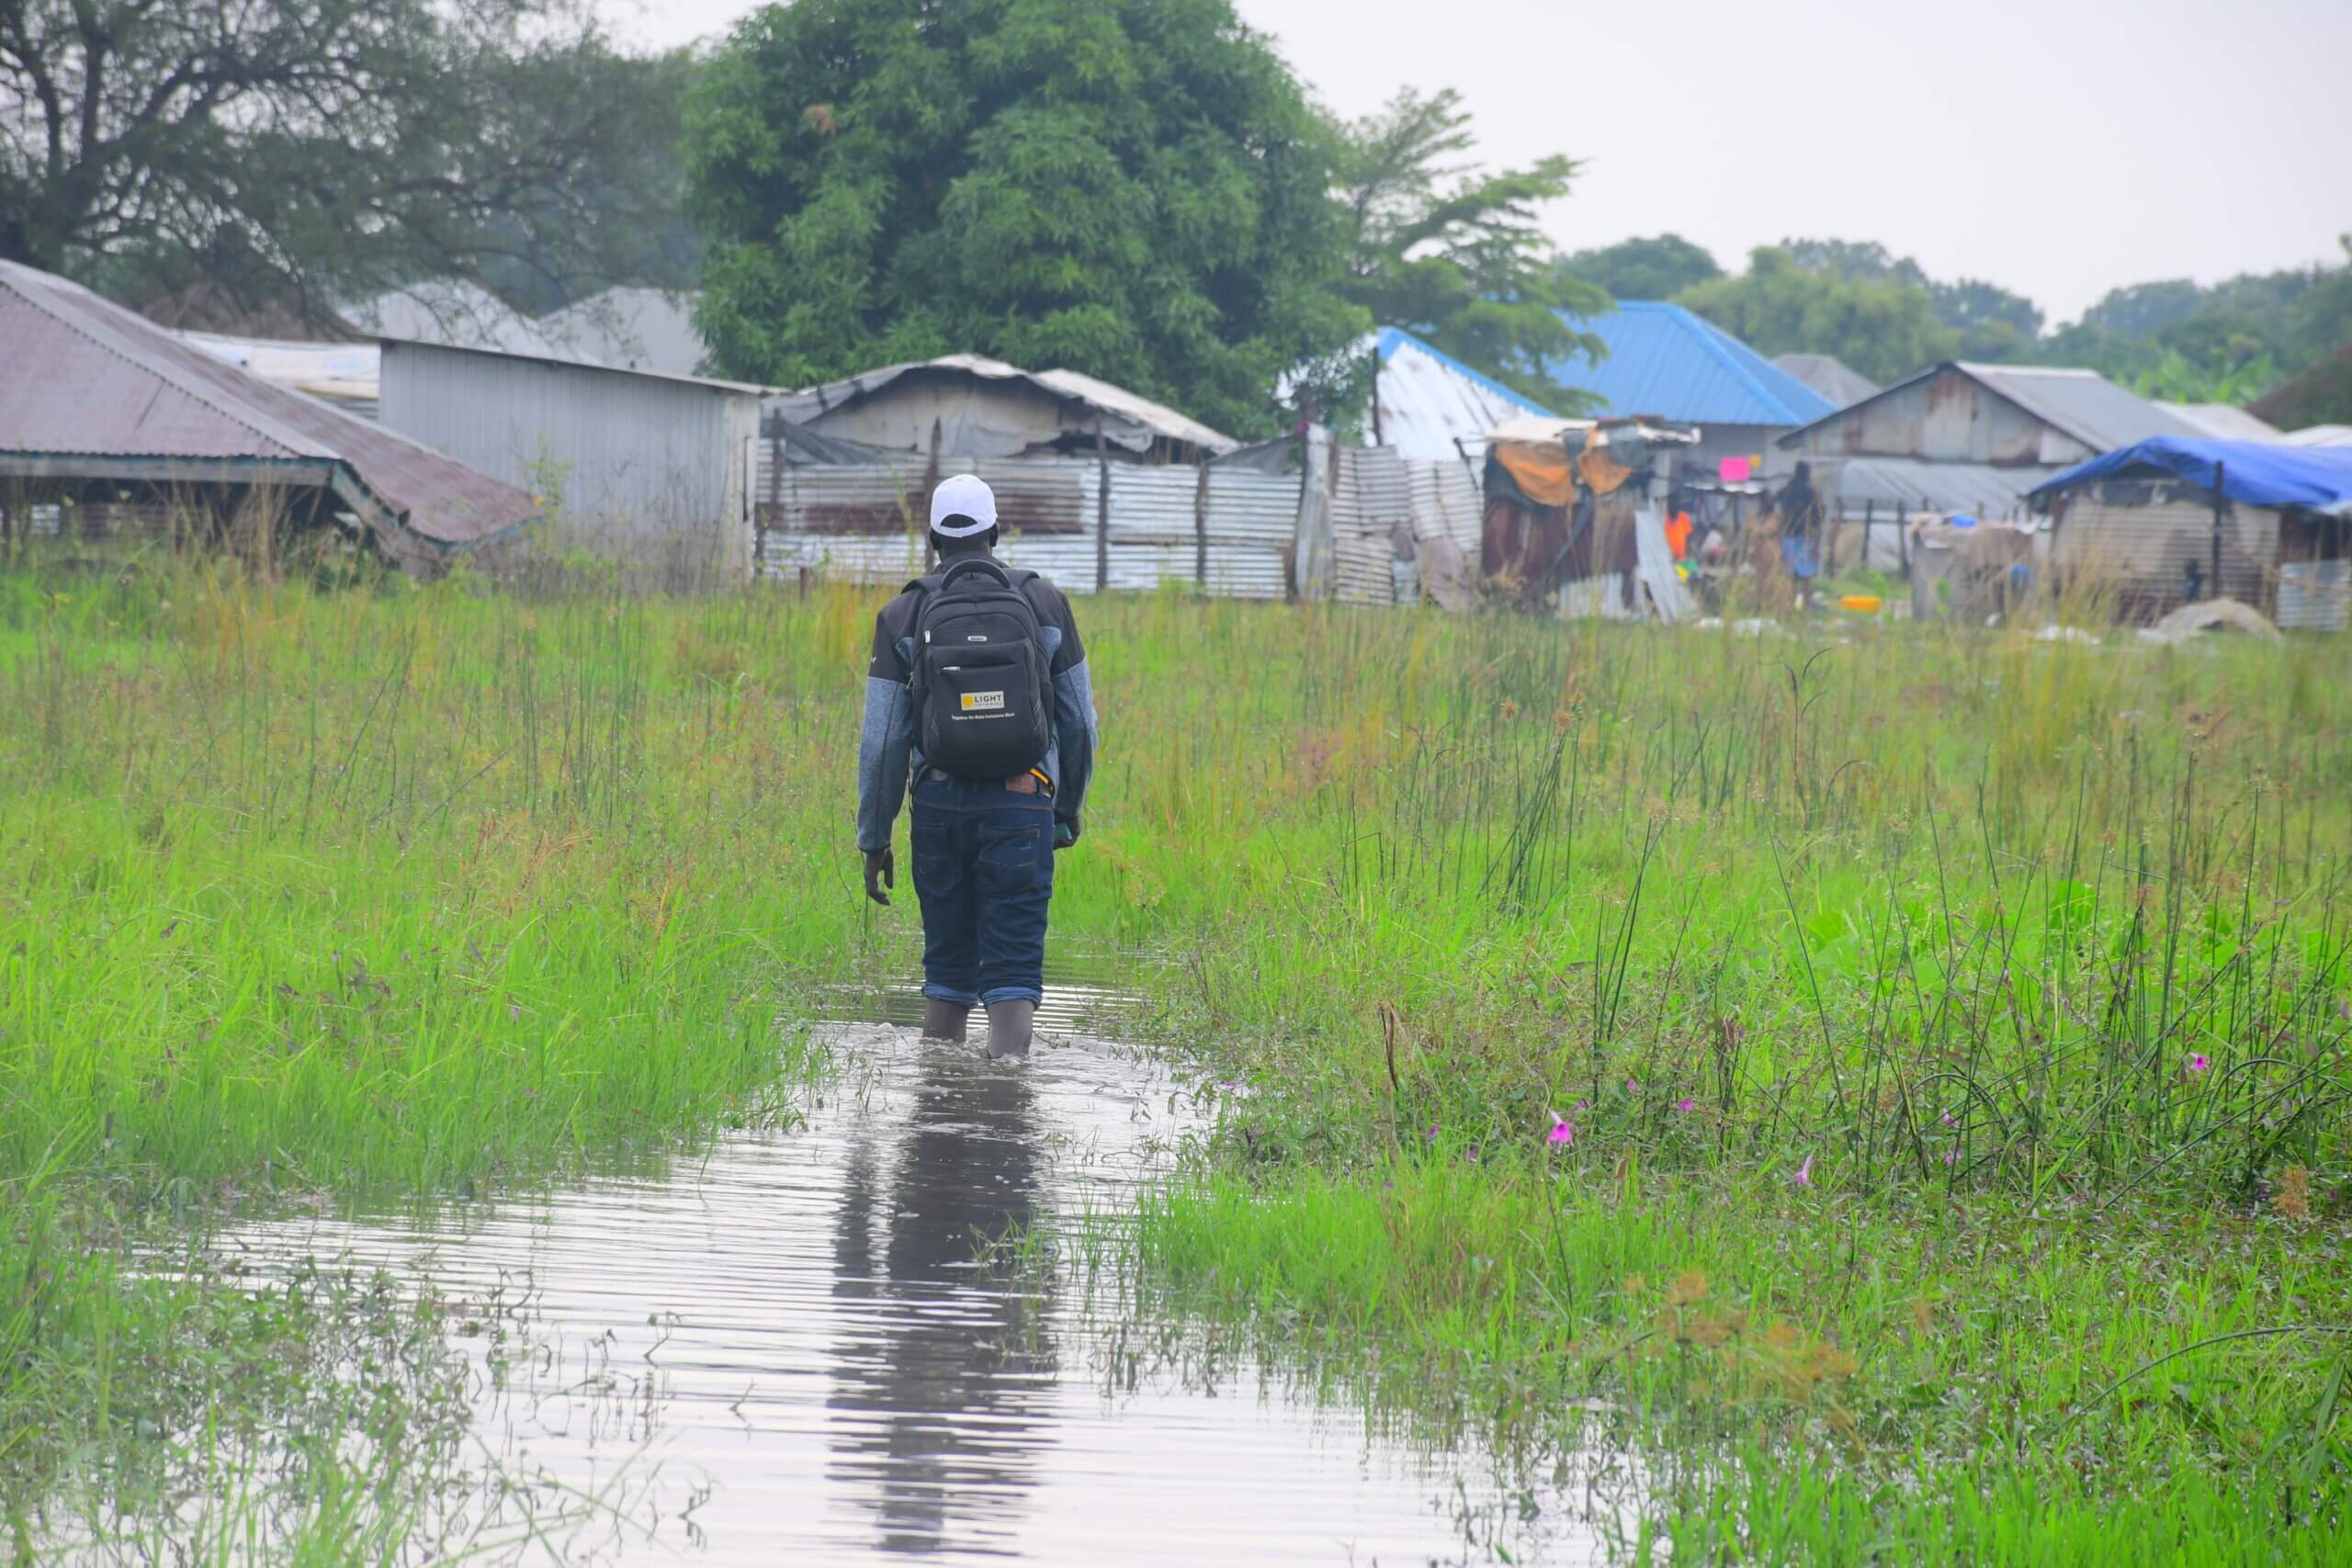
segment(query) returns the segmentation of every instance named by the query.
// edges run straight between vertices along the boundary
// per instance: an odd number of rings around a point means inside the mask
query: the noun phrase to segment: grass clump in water
[[[1198,1167],[1147,1209],[1137,1246],[1159,1288],[1375,1360],[1391,1393],[1452,1391],[1528,1422],[1596,1393],[1712,1476],[1657,1516],[1692,1558],[1999,1557],[2028,1539],[2062,1562],[2102,1516],[2195,1555],[2323,1553],[2342,1529],[2346,973],[2352,709],[2334,644],[2150,649],[1909,627],[1836,642],[1162,598],[1082,604],[1105,735],[1084,841],[1057,863],[1057,942],[1150,953],[1151,1030],[1243,1084]],[[780,1015],[816,984],[912,972],[915,911],[863,903],[850,831],[861,660],[878,594],[832,588],[695,601],[503,597],[467,579],[322,592],[178,570],[90,581],[31,570],[0,580],[0,1460],[12,1498],[98,1475],[136,1435],[86,1391],[134,1375],[108,1314],[162,1310],[97,1264],[143,1224],[203,1216],[260,1188],[382,1199],[663,1150],[719,1121],[776,1114]]]

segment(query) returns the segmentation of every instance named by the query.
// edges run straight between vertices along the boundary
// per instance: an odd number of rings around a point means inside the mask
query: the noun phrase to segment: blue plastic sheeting
[[[2212,491],[2219,468],[2221,488],[2229,500],[2271,508],[2299,508],[2330,514],[2352,515],[2352,448],[2288,446],[2271,444],[2158,436],[2119,448],[2059,473],[2033,491],[2030,500],[2041,505],[2055,493],[2109,478],[2143,475],[2153,468]]]
[[[1610,313],[1567,321],[1570,327],[1601,338],[1609,353],[1596,364],[1578,356],[1555,361],[1545,368],[1555,383],[1596,392],[1604,401],[1600,412],[1615,415],[1647,415],[1684,423],[1801,427],[1838,411],[1833,401],[1718,327],[1677,304],[1656,302],[1620,302]]]

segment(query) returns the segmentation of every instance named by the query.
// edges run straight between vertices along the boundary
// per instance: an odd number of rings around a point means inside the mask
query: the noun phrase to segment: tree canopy
[[[1136,389],[1238,434],[1269,433],[1281,423],[1272,389],[1301,366],[1337,368],[1373,323],[1340,290],[1347,254],[1340,210],[1330,197],[1340,150],[1280,59],[1222,0],[806,0],[764,7],[739,23],[690,103],[687,145],[692,202],[707,241],[698,321],[722,374],[798,386],[949,351],[984,352],[1033,368],[1070,367]]]
[[[574,0],[12,0],[0,6],[0,254],[80,277],[140,304],[173,295],[212,316],[288,315],[303,325],[330,325],[334,304],[422,276],[506,277],[558,296],[641,270],[650,237],[673,236],[676,92],[652,63],[616,53]]]
[[[1577,355],[1603,353],[1599,339],[1577,330],[1570,318],[1609,309],[1607,294],[1553,266],[1537,217],[1541,207],[1566,197],[1577,166],[1565,156],[1549,156],[1524,169],[1487,172],[1468,157],[1476,141],[1459,95],[1450,89],[1426,96],[1408,87],[1377,113],[1345,128],[1339,185],[1352,244],[1343,293],[1381,325],[1398,326],[1559,412],[1579,412],[1592,400],[1556,375],[1556,367]]]
[[[1710,252],[1679,235],[1668,233],[1654,237],[1628,239],[1612,245],[1577,252],[1563,258],[1558,266],[1568,276],[1598,288],[1618,300],[1671,300],[1690,288],[1722,276],[1722,270]]]
[[[1701,284],[1684,292],[1681,301],[1766,355],[1802,351],[1828,353],[1873,381],[1891,382],[1951,355],[1956,335],[1936,320],[1931,300],[1924,288],[1894,281],[1845,277],[1833,271],[1804,268],[1784,250],[1766,246],[1752,252],[1747,273]]]

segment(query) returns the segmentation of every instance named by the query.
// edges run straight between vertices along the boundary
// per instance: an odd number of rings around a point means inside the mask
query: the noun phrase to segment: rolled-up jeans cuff
[[[980,1005],[981,999],[977,993],[967,990],[960,990],[935,983],[925,983],[922,993],[926,998],[970,1008]]]
[[[1013,986],[994,987],[981,994],[980,1000],[984,1007],[1012,1000],[1027,1000],[1034,1005],[1042,1002],[1042,992],[1038,987]]]

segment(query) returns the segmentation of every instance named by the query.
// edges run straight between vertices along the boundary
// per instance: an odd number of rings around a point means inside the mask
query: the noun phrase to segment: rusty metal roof
[[[31,371],[0,379],[0,468],[63,478],[81,474],[164,482],[269,481],[331,485],[396,558],[423,561],[471,547],[529,519],[537,510],[532,497],[384,428],[264,380],[69,281],[17,264],[0,262],[0,360]]]

